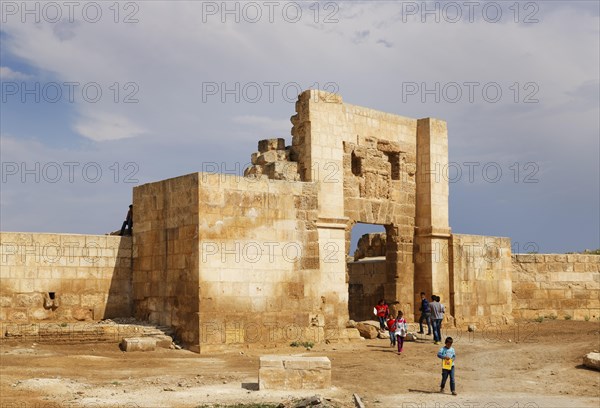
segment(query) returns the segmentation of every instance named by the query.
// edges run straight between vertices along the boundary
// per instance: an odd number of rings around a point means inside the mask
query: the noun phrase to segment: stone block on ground
[[[315,357],[283,356],[269,355],[260,357],[259,374],[259,389],[284,390],[314,389],[331,388],[331,361],[326,357]]]
[[[362,338],[371,339],[377,338],[379,331],[377,328],[364,322],[358,322],[356,327],[357,328]]]
[[[349,329],[344,329],[344,332],[346,336],[349,340],[363,340],[362,336],[361,336],[359,331],[355,328],[347,328]]]
[[[379,330],[380,326],[380,325],[379,321],[371,320],[366,320],[368,321],[364,321],[360,322],[372,326]]]
[[[143,337],[135,337],[133,338],[125,338],[121,341],[120,346],[121,350],[129,352],[134,351],[155,351],[157,343],[157,338]]]
[[[153,337],[156,339],[156,347],[163,348],[171,348],[173,341],[172,337],[171,337],[167,335],[161,335]]]
[[[583,363],[586,367],[598,370],[600,370],[600,353],[596,352],[592,352],[590,353],[589,353],[583,357]]]
[[[418,338],[416,333],[414,333],[410,332],[412,333],[407,333],[404,340],[412,342],[412,341],[416,341],[417,339]]]

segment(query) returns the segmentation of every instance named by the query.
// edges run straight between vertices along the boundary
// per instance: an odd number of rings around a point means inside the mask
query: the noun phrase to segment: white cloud
[[[138,126],[126,117],[118,114],[102,112],[88,112],[79,118],[74,128],[79,134],[96,142],[100,142],[112,140],[116,140],[138,136],[144,133],[144,129]]]
[[[27,74],[17,71],[14,70],[9,67],[4,66],[0,66],[0,77],[3,81],[8,80],[26,80],[31,78],[31,76]]]

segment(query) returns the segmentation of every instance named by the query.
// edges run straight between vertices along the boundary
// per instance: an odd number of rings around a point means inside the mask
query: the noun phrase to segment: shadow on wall
[[[106,306],[102,319],[133,316],[133,305],[132,286],[133,266],[132,255],[133,249],[133,236],[123,236],[119,243],[116,255],[116,261],[106,300]]]

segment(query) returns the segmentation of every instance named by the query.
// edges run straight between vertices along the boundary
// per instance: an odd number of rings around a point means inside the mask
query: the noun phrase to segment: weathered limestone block
[[[26,309],[9,309],[8,316],[8,320],[12,322],[24,321],[28,321],[27,313]]]
[[[589,353],[583,357],[583,363],[586,367],[598,370],[600,370],[600,353],[594,352],[590,352],[592,353]]]
[[[342,338],[346,338],[350,340],[362,340],[364,339],[360,336],[360,332],[355,328],[347,328],[342,330]]]
[[[279,138],[275,139],[268,139],[260,140],[258,143],[258,149],[260,153],[264,153],[269,151],[278,150],[285,150],[285,140],[282,138]]]
[[[378,334],[378,329],[375,327],[371,325],[364,322],[358,322],[356,328],[359,332],[362,338],[371,339],[377,338]]]
[[[298,180],[299,178],[297,171],[297,163],[291,162],[280,161],[276,162],[270,163],[264,166],[264,172],[270,179],[281,180]]]
[[[525,254],[516,254],[515,257],[517,262],[520,263],[531,263],[535,262],[535,255]]]
[[[156,347],[163,348],[170,348],[173,342],[173,340],[170,336],[166,335],[160,335],[158,336],[154,336],[154,337],[156,341]]]
[[[385,140],[378,140],[377,143],[377,148],[379,151],[391,153],[398,153],[402,152],[402,149],[399,143],[391,141]]]
[[[261,154],[257,159],[257,164],[263,165],[268,163],[272,163],[278,161],[278,156],[277,151],[273,151],[271,150]]]
[[[78,321],[91,320],[93,319],[93,314],[92,310],[84,308],[74,308],[72,311],[72,317]]]
[[[30,315],[29,317],[34,320],[43,320],[50,319],[52,316],[52,312],[43,308],[37,308],[33,309],[34,308],[30,309]]]
[[[43,296],[39,293],[25,293],[21,294],[16,294],[16,307],[39,307],[43,306]]]
[[[247,167],[244,171],[244,175],[245,177],[250,176],[258,176],[262,175],[263,171],[263,167],[259,165],[253,165],[249,167]]]
[[[135,337],[133,338],[125,338],[121,340],[120,346],[121,350],[129,352],[134,351],[155,351],[157,344],[157,339],[149,337]]]
[[[12,306],[13,298],[12,296],[0,296],[0,307],[10,307]]]
[[[310,357],[288,356],[281,356],[270,355],[270,356],[261,356],[259,368],[259,390],[270,389],[290,390],[305,389],[322,389],[331,387],[331,361],[326,357]]]

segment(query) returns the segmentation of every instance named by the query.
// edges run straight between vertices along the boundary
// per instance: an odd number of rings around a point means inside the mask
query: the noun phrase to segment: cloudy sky
[[[453,232],[511,237],[514,252],[566,252],[600,247],[599,1],[420,2],[400,1],[217,2],[167,1],[30,2],[2,1],[0,26],[1,136],[0,230],[102,234],[119,228],[136,185],[202,170],[240,173],[261,138],[283,137],[291,144],[289,117],[294,114],[294,101],[300,89],[319,88],[340,93],[346,102],[411,117],[435,117],[448,121],[450,167],[439,172],[450,179],[450,222]]]

